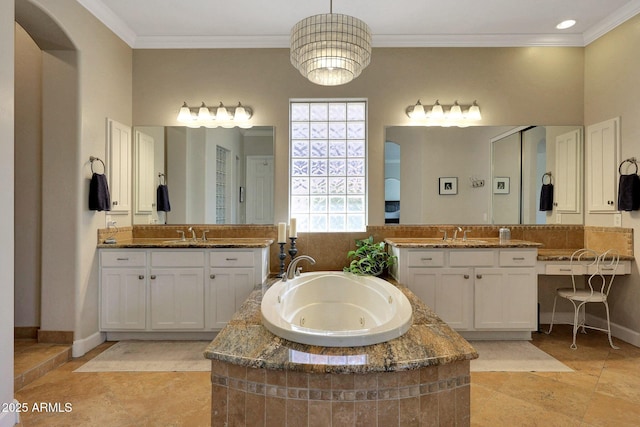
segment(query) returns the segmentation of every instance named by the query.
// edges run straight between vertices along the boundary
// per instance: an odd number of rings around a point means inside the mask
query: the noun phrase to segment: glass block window
[[[290,101],[290,217],[297,218],[298,231],[318,232],[366,231],[366,159],[367,117],[367,105],[365,100],[330,100],[314,101]]]
[[[226,202],[228,174],[227,173],[227,159],[229,151],[217,145],[216,150],[216,224],[222,224],[226,223]]]

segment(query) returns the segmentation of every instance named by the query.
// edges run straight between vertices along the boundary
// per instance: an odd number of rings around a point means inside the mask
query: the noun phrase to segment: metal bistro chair
[[[578,329],[582,327],[582,332],[586,334],[586,328],[607,332],[610,345],[614,350],[619,348],[612,343],[609,308],[607,300],[610,289],[615,277],[616,270],[619,262],[619,254],[613,250],[609,250],[599,255],[594,250],[588,249],[581,249],[573,252],[570,264],[571,268],[572,288],[561,288],[557,289],[553,307],[552,318],[548,333],[552,330],[554,320],[557,298],[561,297],[570,301],[574,308],[573,333],[573,341],[570,348],[577,349],[576,336]],[[607,329],[586,325],[586,315],[585,308],[588,303],[602,303],[605,307],[607,319]],[[590,274],[585,288],[576,287],[576,276],[582,276],[586,274]],[[579,315],[582,310],[582,316]],[[605,275],[609,276],[608,280]]]

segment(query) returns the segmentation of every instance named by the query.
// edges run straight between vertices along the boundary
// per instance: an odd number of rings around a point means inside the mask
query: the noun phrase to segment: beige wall
[[[640,66],[640,55],[637,50],[640,45],[640,14],[587,46],[585,50],[585,127],[615,117],[621,117],[621,159],[640,156],[640,86],[638,82]],[[640,275],[636,264],[630,277],[616,279],[610,300],[613,321],[640,334],[640,311],[638,303],[640,299]],[[586,225],[613,225],[613,214],[587,214],[585,220]],[[640,225],[640,212],[622,212],[622,226],[632,228],[637,232]],[[640,254],[640,240],[637,236],[634,240],[634,254]]]
[[[374,49],[372,63],[360,77],[347,85],[336,87],[321,87],[308,82],[290,65],[288,49],[148,50],[135,50],[133,62],[133,122],[137,125],[177,125],[177,112],[184,100],[194,106],[203,101],[213,105],[220,101],[230,104],[240,101],[254,109],[254,125],[275,125],[276,142],[275,163],[276,171],[275,222],[286,221],[288,214],[288,102],[290,98],[366,97],[369,101],[369,224],[384,224],[384,130],[387,125],[408,125],[405,108],[420,98],[426,104],[440,98],[441,103],[451,103],[457,99],[463,104],[477,99],[482,109],[483,125],[510,125],[539,124],[558,125],[581,124],[583,120],[583,48],[454,48],[392,49]]]
[[[15,265],[15,306],[20,308],[15,311],[15,326],[24,327],[40,326],[40,276],[41,258],[42,168],[42,52],[21,26],[15,25],[15,68],[17,77],[15,83],[15,163],[20,166],[15,171],[15,227],[19,234],[14,245],[16,254]]]
[[[42,150],[43,154],[42,277],[42,313],[41,326],[43,330],[72,330],[76,341],[95,336],[98,329],[98,293],[97,262],[95,243],[96,229],[104,227],[106,214],[88,211],[88,193],[90,172],[89,155],[105,158],[105,125],[107,117],[131,125],[132,73],[132,50],[74,0],[32,0],[33,4],[44,11],[68,37],[76,50],[48,50],[43,53],[43,137]],[[34,21],[24,28],[46,35],[48,28],[44,24]],[[16,212],[16,216],[36,216],[32,210]],[[32,167],[21,162],[16,164],[17,169]],[[129,215],[124,222],[132,222]]]
[[[14,146],[11,142],[14,138],[14,0],[0,0],[0,200],[2,200],[3,215],[0,224],[0,292],[1,296],[0,301],[0,379],[0,402],[9,403],[13,401],[13,381],[7,379],[13,378],[13,364],[14,284],[14,217],[13,213],[14,203]],[[0,426],[12,426],[16,421],[15,414],[7,412],[0,412]]]

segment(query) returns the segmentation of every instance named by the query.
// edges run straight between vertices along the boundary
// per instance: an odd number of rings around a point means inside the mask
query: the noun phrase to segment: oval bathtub
[[[304,273],[285,282],[279,281],[272,285],[265,293],[261,303],[262,323],[272,333],[288,340],[304,344],[331,347],[346,347],[371,345],[391,340],[404,334],[412,324],[412,308],[408,299],[397,287],[382,279],[370,276],[359,276],[349,273],[325,271]]]

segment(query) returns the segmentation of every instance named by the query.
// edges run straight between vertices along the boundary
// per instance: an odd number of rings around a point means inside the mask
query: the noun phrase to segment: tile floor
[[[619,427],[640,425],[640,348],[614,339],[620,350],[611,350],[604,334],[595,331],[578,337],[578,350],[570,350],[570,327],[558,325],[551,336],[534,334],[533,343],[575,370],[570,373],[530,373],[492,372],[472,373],[471,402],[471,426],[594,426]],[[16,399],[29,405],[30,410],[22,414],[20,426],[208,426],[210,422],[210,400],[211,390],[209,372],[151,373],[72,373],[75,369],[113,344],[104,343],[84,356],[73,360],[37,379],[16,392]],[[32,412],[32,406],[41,402],[59,404],[60,412]],[[71,412],[64,412],[64,403],[71,403]],[[21,359],[17,351],[16,364]]]

